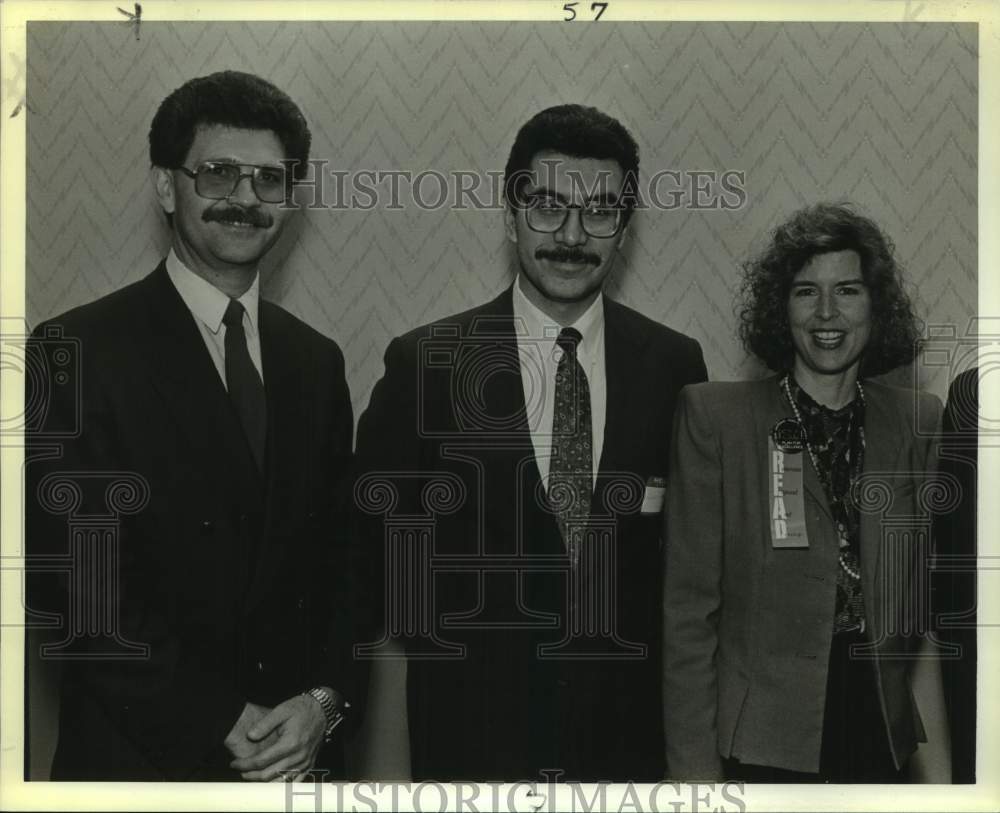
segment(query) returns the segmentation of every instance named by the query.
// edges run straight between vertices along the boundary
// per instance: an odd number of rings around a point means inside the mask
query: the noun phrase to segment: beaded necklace
[[[832,484],[821,467],[816,453],[809,439],[806,427],[790,388],[790,374],[786,374],[782,380],[782,387],[800,428],[806,448],[814,470],[830,500],[835,498]],[[839,564],[846,574],[858,582],[861,577],[860,568],[854,569],[846,559],[849,542],[848,531],[843,521],[836,520],[839,545]],[[855,456],[851,463],[849,478],[848,495],[861,472],[861,456]],[[862,407],[866,405],[863,386],[857,381],[856,386]],[[864,428],[862,424],[859,430],[862,449],[864,446]]]

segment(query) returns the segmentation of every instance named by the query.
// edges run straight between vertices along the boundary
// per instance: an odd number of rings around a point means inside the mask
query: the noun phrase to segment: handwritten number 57
[[[580,2],[568,2],[564,4],[563,9],[567,15],[563,21],[574,21],[577,16],[576,7]],[[609,2],[592,2],[590,5],[590,11],[595,12],[594,21],[600,20],[601,17],[609,4]]]

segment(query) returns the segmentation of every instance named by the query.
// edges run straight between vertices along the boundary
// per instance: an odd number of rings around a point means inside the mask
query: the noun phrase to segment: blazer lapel
[[[229,463],[227,467],[238,487],[261,488],[261,481],[248,444],[218,371],[212,361],[194,318],[167,275],[165,263],[161,262],[157,269],[144,280],[146,307],[143,335],[147,353],[146,368],[152,384],[176,418],[192,450],[203,457],[214,456]]]
[[[833,517],[827,496],[808,451],[803,449],[803,478],[805,491],[811,495],[825,517],[833,522]]]
[[[483,377],[488,383],[483,392],[483,411],[491,426],[496,427],[490,455],[496,471],[505,477],[518,478],[514,494],[520,490],[521,526],[516,533],[528,553],[564,554],[565,550],[557,524],[546,497],[542,498],[542,515],[536,506],[539,494],[546,493],[540,487],[541,476],[528,421],[517,341],[519,326],[514,323],[512,285],[495,299],[482,308],[468,329],[475,340],[467,348],[474,353],[484,346],[491,346],[494,354],[490,359],[491,375]],[[513,505],[495,505],[492,510],[516,511]],[[493,370],[509,370],[509,374],[493,376]],[[546,435],[551,427],[536,427]],[[489,386],[493,382],[504,382],[500,385]]]
[[[491,365],[490,375],[482,376],[485,385],[483,407],[486,418],[496,427],[498,432],[506,435],[516,442],[525,441],[530,449],[531,440],[524,397],[517,341],[517,329],[514,324],[512,294],[511,286],[495,299],[486,305],[474,319],[469,327],[469,334],[474,340],[467,345],[466,350],[476,353],[482,348],[491,347],[496,354],[487,362]],[[490,386],[492,374],[508,369],[512,373],[504,378],[505,386]]]
[[[308,409],[303,378],[303,367],[286,333],[276,330],[267,308],[261,303],[259,324],[267,410],[266,488],[264,526],[254,572],[248,594],[248,607],[263,593],[259,588],[268,583],[285,551],[273,542],[281,537],[273,523],[280,521],[276,503],[279,490],[275,483],[294,476],[297,469],[305,461],[304,444],[308,442],[305,420]]]
[[[866,391],[864,473],[876,474],[896,471],[896,460],[903,441],[897,435],[897,425],[879,398]],[[860,540],[861,570],[863,582],[863,594],[873,602],[878,600],[876,589],[878,570],[881,565],[882,537],[884,514],[879,510],[860,510]],[[889,478],[890,487],[898,487],[899,480]],[[906,473],[897,471],[897,476]]]

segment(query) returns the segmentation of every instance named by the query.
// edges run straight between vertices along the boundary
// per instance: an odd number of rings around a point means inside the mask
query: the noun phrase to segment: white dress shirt
[[[222,321],[230,300],[229,296],[186,267],[171,248],[165,262],[168,276],[194,317],[207,349],[225,387],[225,340],[226,328]],[[237,299],[244,306],[243,326],[250,357],[263,382],[263,372],[258,325],[259,313],[259,274],[255,273],[252,285]]]
[[[555,342],[562,327],[528,300],[522,289],[522,277],[519,273],[513,288],[513,312],[528,425],[542,482],[546,484],[550,468],[556,377],[559,362],[563,352]],[[581,333],[582,339],[577,349],[577,358],[587,378],[591,401],[593,475],[595,480],[603,447],[606,415],[605,323],[602,294],[571,326]]]

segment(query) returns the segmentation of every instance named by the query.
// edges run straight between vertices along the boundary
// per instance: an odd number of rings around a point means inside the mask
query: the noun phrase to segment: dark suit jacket
[[[934,605],[939,641],[959,649],[941,662],[950,729],[953,779],[954,783],[974,783],[976,774],[977,595],[976,584],[977,526],[978,424],[978,368],[959,374],[949,387],[948,401],[943,416],[940,470],[955,498],[944,507],[935,522],[936,542],[940,574],[935,578]]]
[[[815,773],[819,767],[828,661],[833,631],[838,541],[823,488],[807,458],[803,463],[808,550],[772,548],[767,435],[777,421],[794,415],[774,377],[760,381],[698,385],[682,391],[677,411],[666,507],[663,688],[669,776],[692,780],[720,777],[720,757],[735,757],[744,763]],[[930,469],[941,404],[934,396],[867,382],[861,538],[861,564],[868,637],[881,643],[875,651],[885,721],[897,767],[902,765],[925,735],[908,683],[921,627],[926,631],[926,597],[917,593],[927,585],[929,546],[928,495],[920,488]]]
[[[123,780],[235,778],[221,744],[248,701],[271,706],[315,685],[330,685],[351,695],[348,596],[336,579],[342,571],[344,488],[351,460],[352,412],[339,347],[273,303],[260,301],[261,348],[268,410],[267,471],[259,474],[236,415],[195,322],[161,265],[145,279],[39,326],[28,349],[33,368],[42,372],[27,389],[28,404],[39,404],[28,430],[27,536],[31,611],[57,612],[66,643],[48,655],[64,661],[59,737],[52,779]],[[70,537],[95,522],[112,527],[107,536],[71,544]],[[76,543],[89,563],[77,556],[73,578],[58,578],[50,568],[64,566]],[[110,583],[103,575],[102,555],[112,562]]]
[[[540,771],[562,772],[561,779],[655,779],[663,774],[658,692],[660,605],[658,514],[640,512],[648,478],[665,475],[673,403],[682,385],[707,377],[698,343],[605,298],[607,395],[606,436],[592,503],[591,526],[604,541],[587,543],[577,577],[584,586],[574,595],[565,549],[535,463],[523,390],[513,320],[511,288],[489,304],[419,329],[393,341],[385,354],[386,371],[359,423],[358,456],[361,468],[373,474],[357,490],[372,516],[367,539],[379,550],[389,538],[386,578],[393,579],[387,597],[390,633],[405,638],[408,649],[408,712],[414,778],[485,780],[540,779]],[[566,639],[572,624],[590,635]],[[374,485],[387,486],[379,498]]]

